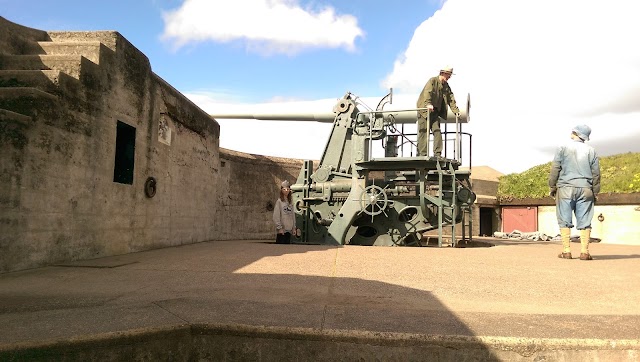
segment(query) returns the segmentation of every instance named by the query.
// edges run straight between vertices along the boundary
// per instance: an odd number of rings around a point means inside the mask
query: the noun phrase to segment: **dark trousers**
[[[286,232],[283,234],[277,233],[276,238],[276,244],[290,244],[291,240],[291,233],[287,232]]]

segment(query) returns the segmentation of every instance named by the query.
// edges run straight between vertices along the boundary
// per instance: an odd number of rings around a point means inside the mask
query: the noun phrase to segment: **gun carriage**
[[[470,241],[472,236],[472,206],[476,198],[470,181],[471,159],[471,135],[462,132],[462,124],[469,121],[470,100],[468,95],[466,107],[457,118],[453,114],[445,120],[441,119],[441,124],[455,124],[455,132],[444,132],[446,146],[449,133],[454,135],[453,151],[445,149],[445,156],[453,152],[453,158],[413,157],[415,142],[404,131],[404,124],[417,122],[417,109],[384,111],[384,106],[392,102],[392,91],[379,102],[375,110],[362,110],[357,106],[364,106],[354,94],[348,93],[335,104],[332,114],[226,114],[210,115],[214,118],[332,122],[333,127],[318,166],[311,160],[305,160],[296,181],[291,187],[297,224],[302,232],[294,238],[295,242],[315,244],[397,246],[423,246],[423,234],[437,230],[438,246],[443,246],[443,229],[448,229],[452,247],[458,243],[457,228],[461,228],[462,241]],[[385,157],[372,157],[373,141],[381,140]],[[461,168],[461,152],[463,144],[469,148],[469,167]],[[410,156],[404,157],[404,149],[410,150]]]

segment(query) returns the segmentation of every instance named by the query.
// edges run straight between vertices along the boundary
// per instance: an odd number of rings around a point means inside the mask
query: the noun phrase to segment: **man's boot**
[[[590,254],[589,253],[588,246],[589,248],[591,229],[583,229],[585,230],[580,230],[581,252],[580,256],[580,260],[592,260],[592,258]]]
[[[560,231],[563,248],[563,252],[557,256],[560,258],[568,259],[572,259],[572,257],[570,249],[570,241],[571,243],[570,237],[571,229],[569,228],[560,228]]]

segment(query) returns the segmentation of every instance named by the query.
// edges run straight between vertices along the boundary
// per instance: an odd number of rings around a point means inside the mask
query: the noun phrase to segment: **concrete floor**
[[[561,344],[590,349],[600,346],[626,345],[629,350],[640,351],[640,246],[591,244],[592,261],[558,259],[559,243],[484,239],[497,246],[472,248],[418,248],[300,245],[278,245],[263,241],[216,241],[65,264],[0,275],[0,351],[113,333],[191,325],[242,326],[335,333],[387,333],[436,336],[474,337],[512,341]],[[572,243],[574,255],[579,255],[579,244]]]

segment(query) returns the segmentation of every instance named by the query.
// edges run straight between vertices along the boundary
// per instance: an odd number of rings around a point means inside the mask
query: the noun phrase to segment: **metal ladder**
[[[439,192],[438,203],[438,246],[442,248],[443,236],[443,218],[444,210],[447,209],[451,210],[451,222],[449,227],[451,228],[451,243],[452,247],[456,247],[456,235],[455,233],[456,229],[457,207],[457,186],[455,170],[451,162],[446,162],[447,169],[443,169],[439,160],[436,164],[436,171],[438,175],[438,188]],[[451,190],[444,190],[443,185],[444,177],[451,177]],[[442,198],[447,193],[451,194],[451,201],[446,207],[445,204],[446,200]]]

